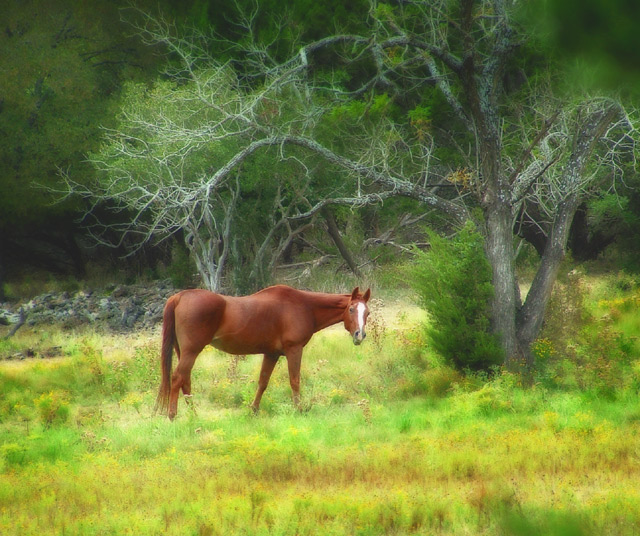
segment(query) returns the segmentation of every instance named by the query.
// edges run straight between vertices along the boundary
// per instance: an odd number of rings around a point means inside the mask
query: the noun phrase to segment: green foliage
[[[257,5],[251,0],[242,0],[238,2],[228,2],[224,0],[209,0],[208,5],[208,24],[216,33],[234,42],[245,42],[248,36],[245,28],[227,23],[231,20],[238,20],[239,10],[248,14],[255,12],[253,29],[259,45],[269,47],[270,53],[279,60],[286,59],[294,47],[300,43],[322,38],[339,28],[347,33],[361,30],[366,20],[369,4],[364,0],[345,2],[341,0],[328,0],[321,2],[310,0],[283,1],[279,0],[263,0]],[[201,11],[194,14],[199,20]],[[202,4],[197,0],[196,5]],[[187,24],[192,24],[188,19]]]
[[[544,385],[567,390],[579,390],[593,397],[613,399],[638,391],[640,384],[639,370],[634,357],[640,350],[638,343],[640,327],[636,314],[640,296],[635,278],[626,274],[617,274],[609,279],[603,287],[606,294],[605,299],[590,299],[584,275],[572,270],[567,276],[560,278],[550,302],[541,338],[534,342],[532,349],[538,360],[539,378]]]
[[[69,414],[69,407],[68,396],[65,392],[57,391],[51,391],[42,395],[34,401],[42,423],[47,427],[57,424],[63,424],[68,420]]]
[[[392,20],[394,15],[393,7],[389,4],[385,3],[380,3],[376,5],[375,10],[376,16],[383,20],[387,19]]]
[[[423,138],[425,133],[430,130],[432,117],[432,110],[431,106],[423,106],[419,105],[409,111],[408,115],[411,125],[416,131],[419,138]]]
[[[109,125],[114,114],[122,78],[139,78],[157,60],[135,40],[125,35],[125,27],[120,18],[118,2],[92,3],[79,3],[66,0],[53,0],[35,17],[36,2],[8,2],[3,5],[4,30],[0,36],[0,48],[4,51],[1,62],[4,76],[0,118],[0,132],[6,141],[0,149],[0,229],[15,225],[21,232],[25,225],[51,225],[52,218],[67,217],[67,213],[78,208],[72,203],[52,205],[50,195],[35,185],[55,187],[59,184],[59,171],[69,169],[78,180],[85,181],[91,176],[91,169],[85,161],[85,153],[98,145],[101,126]]]
[[[391,97],[388,94],[384,93],[379,95],[370,95],[366,98],[360,99],[356,99],[339,104],[333,107],[327,115],[327,128],[332,129],[338,128],[342,131],[352,136],[356,136],[362,133],[362,128],[367,128],[373,131],[381,125],[385,119],[392,117],[397,113],[398,109]]]
[[[430,250],[425,252],[416,251],[414,260],[408,268],[408,279],[418,298],[421,306],[430,313],[430,321],[425,327],[430,342],[435,350],[460,369],[469,368],[473,370],[487,369],[503,361],[500,345],[490,329],[490,302],[493,292],[490,267],[484,255],[482,238],[469,223],[452,239],[443,238],[434,233],[430,233]]]
[[[101,358],[97,361],[101,370],[100,374],[103,379],[103,388],[106,395],[119,399],[132,393],[137,394],[155,390],[160,381],[160,371],[158,367],[157,357],[158,349],[153,346],[143,346],[135,349],[134,356],[126,361],[106,362]],[[134,406],[135,396],[131,396],[128,401]],[[87,362],[88,366],[92,366],[91,362]]]
[[[607,230],[611,231],[612,224],[628,224],[637,223],[638,216],[629,210],[629,198],[620,196],[615,194],[605,194],[594,199],[589,202],[589,209],[590,215],[593,220],[594,229],[600,231]]]
[[[628,187],[623,192],[611,193],[604,193],[590,200],[588,204],[589,227],[593,233],[610,240],[616,240],[614,245],[605,254],[618,265],[636,272],[640,271],[638,261],[638,253],[639,249],[637,237],[640,230],[640,199],[636,192],[638,176],[633,170],[629,169],[625,174],[625,182]]]
[[[188,252],[184,247],[174,244],[172,248],[171,261],[169,265],[166,269],[166,274],[170,279],[173,286],[178,289],[189,288],[194,286],[194,275],[197,271],[192,259],[189,256]]]
[[[517,11],[519,19],[528,32],[537,39],[552,57],[556,57],[566,72],[574,76],[571,82],[575,87],[576,81],[586,78],[588,72],[591,89],[612,89],[637,97],[638,71],[631,66],[637,64],[640,39],[633,22],[640,13],[638,6],[635,2],[628,0],[550,0],[544,3],[544,9],[534,3],[524,3]]]
[[[549,301],[545,315],[545,322],[540,337],[549,341],[551,348],[544,350],[542,346],[538,349],[542,351],[565,355],[568,348],[576,338],[583,327],[588,313],[584,306],[586,291],[584,279],[577,270],[566,270],[558,278],[554,287],[554,291]]]

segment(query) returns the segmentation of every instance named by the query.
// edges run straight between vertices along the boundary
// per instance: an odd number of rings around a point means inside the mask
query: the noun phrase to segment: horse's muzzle
[[[353,333],[353,341],[355,345],[360,345],[366,337],[366,333],[363,329],[362,331],[358,330]]]

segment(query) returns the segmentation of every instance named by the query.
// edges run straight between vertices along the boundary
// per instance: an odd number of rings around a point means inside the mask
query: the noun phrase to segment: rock
[[[4,309],[0,309],[0,325],[10,325],[18,323],[20,320],[20,316],[19,312],[17,313],[12,313],[11,311]]]
[[[27,324],[32,326],[42,324],[59,324],[66,327],[74,327],[91,324],[99,328],[122,331],[153,327],[162,320],[162,312],[167,298],[176,291],[168,281],[160,281],[149,284],[124,286],[125,285],[111,286],[101,290],[80,291],[72,295],[67,292],[42,294],[22,304],[9,304],[5,303],[0,305],[0,324],[8,325],[15,324],[20,321],[20,307],[24,309]]]

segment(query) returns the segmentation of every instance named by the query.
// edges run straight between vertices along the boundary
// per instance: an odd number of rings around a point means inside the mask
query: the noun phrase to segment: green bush
[[[69,419],[69,404],[66,393],[58,391],[51,391],[48,393],[44,393],[37,399],[34,402],[38,410],[41,420],[45,427],[49,427],[55,424],[63,424]]]
[[[430,314],[426,330],[428,339],[435,350],[459,369],[485,370],[502,362],[503,358],[499,342],[490,329],[490,301],[492,297],[491,270],[483,250],[483,238],[475,230],[472,224],[468,224],[452,239],[445,239],[433,232],[429,232],[431,247],[429,251],[416,251],[414,261],[409,268],[409,282],[416,293],[420,304]]]

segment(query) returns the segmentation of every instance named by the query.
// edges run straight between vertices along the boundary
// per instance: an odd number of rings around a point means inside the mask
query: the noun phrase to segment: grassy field
[[[159,332],[120,336],[24,328],[11,340],[0,343],[3,356],[28,345],[37,351],[60,345],[62,357],[0,362],[0,534],[100,535],[123,534],[228,535],[378,535],[387,534],[496,535],[640,535],[640,363],[636,335],[640,333],[637,286],[610,282],[589,286],[590,319],[574,329],[569,324],[565,339],[552,332],[536,346],[542,365],[532,386],[523,387],[518,377],[499,370],[493,377],[462,375],[439,363],[426,347],[418,326],[422,313],[390,303],[374,309],[367,342],[356,348],[341,327],[317,334],[304,352],[302,384],[305,412],[293,412],[285,363],[279,363],[257,418],[247,409],[256,388],[260,357],[234,358],[208,349],[195,363],[192,408],[181,398],[176,422],[152,413],[158,381]],[[571,294],[568,290],[555,306],[564,316]]]

